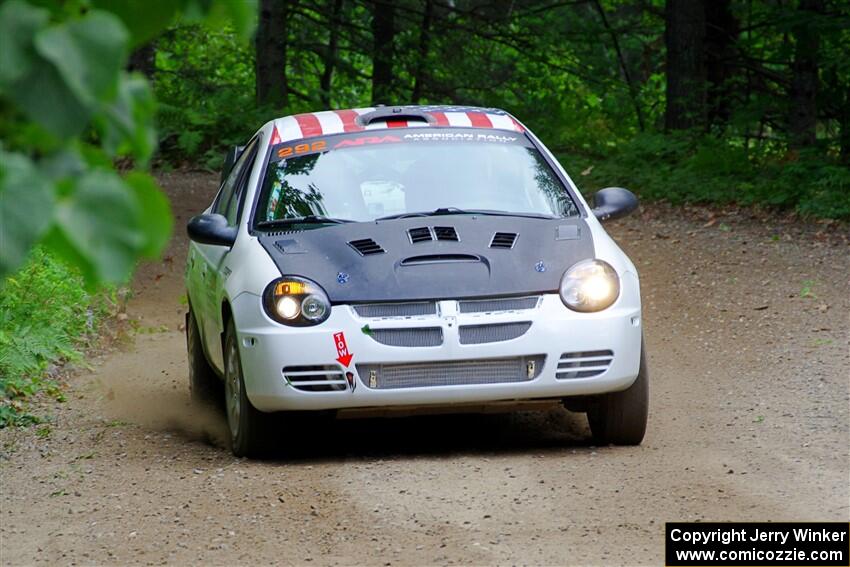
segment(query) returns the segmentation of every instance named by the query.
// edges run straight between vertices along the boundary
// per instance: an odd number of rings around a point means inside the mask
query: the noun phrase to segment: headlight
[[[266,311],[271,318],[280,323],[292,326],[306,326],[319,324],[327,319],[330,314],[331,306],[326,294],[318,284],[303,278],[288,276],[273,280],[267,287],[264,294],[264,304]]]
[[[619,296],[620,288],[619,278],[615,270],[607,262],[593,259],[578,262],[566,271],[562,279],[560,287],[560,296],[565,305],[571,309],[581,312],[594,312],[602,310],[613,304]]]

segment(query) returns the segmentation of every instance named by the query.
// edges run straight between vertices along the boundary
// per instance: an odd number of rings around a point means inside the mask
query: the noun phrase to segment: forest
[[[564,164],[589,189],[615,183],[635,189],[644,199],[769,205],[819,217],[840,218],[850,215],[846,167],[850,154],[850,71],[845,56],[850,46],[850,3],[810,0],[797,2],[738,0],[600,1],[370,2],[331,0],[319,4],[265,0],[258,6],[258,24],[253,41],[239,42],[230,30],[176,25],[134,54],[133,65],[151,79],[158,101],[162,158],[216,167],[223,144],[244,141],[257,125],[273,116],[327,108],[348,108],[373,104],[448,103],[501,107],[517,115],[563,156]]]
[[[63,395],[45,375],[55,360],[75,358],[117,301],[116,286],[126,282],[138,260],[157,258],[174,227],[168,201],[158,184],[157,173],[177,169],[217,170],[227,146],[244,142],[266,120],[297,112],[386,104],[460,104],[503,108],[531,127],[556,154],[585,193],[607,186],[626,186],[646,201],[747,207],[808,222],[845,223],[850,214],[850,3],[844,0],[415,0],[392,2],[374,0],[161,0],[148,2],[115,0],[6,0],[0,4],[0,243],[0,425],[25,421],[21,400],[40,389]]]

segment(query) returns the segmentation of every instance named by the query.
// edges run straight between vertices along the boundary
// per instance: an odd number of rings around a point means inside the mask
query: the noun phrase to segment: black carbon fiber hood
[[[595,256],[589,228],[581,217],[549,220],[518,217],[447,215],[327,226],[308,230],[258,233],[259,240],[284,275],[295,275],[311,279],[323,287],[333,304],[350,303],[463,298],[531,294],[557,291],[563,272],[574,263]]]

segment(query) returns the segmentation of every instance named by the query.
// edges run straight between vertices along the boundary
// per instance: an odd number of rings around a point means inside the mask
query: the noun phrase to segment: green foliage
[[[213,169],[220,167],[225,149],[231,145],[244,144],[260,125],[287,112],[313,110],[309,105],[294,104],[288,109],[258,108],[255,101],[255,78],[253,46],[239,36],[231,25],[213,30],[197,25],[182,24],[172,28],[157,41],[155,86],[158,105],[158,122],[161,142],[160,153],[171,162],[188,161]]]
[[[32,252],[23,268],[0,283],[0,426],[33,424],[40,420],[26,412],[25,401],[27,397],[43,392],[59,400],[63,399],[58,384],[45,375],[49,365],[59,360],[79,360],[80,348],[95,331],[99,322],[106,313],[103,298],[84,291],[82,278],[78,271],[57,260],[40,247]]]
[[[149,2],[126,2],[122,0],[8,0],[0,6],[0,173],[0,279],[12,273],[38,241],[58,257],[78,267],[88,286],[125,280],[138,259],[156,257],[167,240],[173,222],[167,201],[151,176],[143,172],[155,150],[157,137],[153,124],[156,105],[148,83],[141,75],[125,72],[130,49],[157,35],[181,14],[186,21],[206,21],[218,25],[230,20],[244,38],[250,34],[256,8],[253,2],[225,0],[153,0]],[[140,169],[120,176],[112,165],[117,158],[128,158]]]
[[[665,200],[674,204],[689,203],[710,203],[752,205],[759,204],[786,209],[793,209],[803,215],[825,218],[850,219],[850,169],[827,157],[810,154],[795,155],[766,151],[750,151],[725,139],[715,137],[648,133],[635,138],[605,153],[592,155],[572,153],[562,155],[561,161],[568,170],[573,172],[574,181],[585,191],[590,192],[606,186],[622,186],[630,188],[646,200]]]

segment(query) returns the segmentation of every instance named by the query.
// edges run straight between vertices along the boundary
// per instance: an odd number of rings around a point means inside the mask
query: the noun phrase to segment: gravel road
[[[131,340],[119,342],[70,377],[66,404],[42,403],[40,410],[55,415],[49,429],[0,430],[0,564],[96,564],[155,563],[190,564],[662,564],[665,521],[850,520],[849,406],[850,366],[850,264],[847,229],[737,212],[651,206],[609,226],[641,272],[651,381],[651,423],[642,447],[593,447],[584,418],[561,409],[538,413],[338,421],[321,431],[282,432],[281,441],[296,448],[291,458],[260,462],[235,459],[224,446],[224,418],[189,407],[183,330],[182,273],[186,247],[183,225],[212,198],[216,176],[194,173],[163,174],[177,217],[176,235],[164,260],[139,269],[128,311]]]

